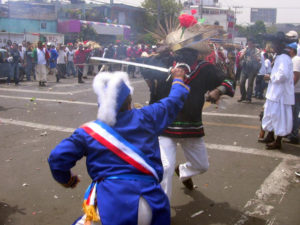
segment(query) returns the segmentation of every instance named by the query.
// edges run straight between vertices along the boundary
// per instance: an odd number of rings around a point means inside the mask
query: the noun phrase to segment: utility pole
[[[110,17],[109,17],[112,22],[113,20],[112,16],[112,12],[114,1],[114,0],[110,0]]]
[[[203,0],[201,0],[201,2],[199,6],[199,11],[200,19],[204,18],[203,17]]]
[[[232,36],[232,41],[236,35],[236,33],[235,29],[237,18],[236,20],[236,15],[241,12],[237,11],[237,9],[240,9],[244,7],[236,5],[231,7],[234,8],[234,22]]]
[[[157,0],[157,24],[160,24],[161,14],[161,0]]]

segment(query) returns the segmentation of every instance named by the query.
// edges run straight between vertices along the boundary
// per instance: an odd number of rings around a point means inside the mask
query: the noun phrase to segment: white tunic
[[[37,49],[37,64],[42,65],[40,64],[45,65],[46,65],[47,62],[46,59],[45,55],[46,53],[45,49],[41,50],[38,48]]]
[[[282,103],[283,104],[290,105],[294,105],[294,92],[293,69],[293,65],[291,57],[285,54],[282,54],[276,57],[274,65],[272,69],[270,80],[268,84],[268,90],[267,88],[266,98],[269,100]]]
[[[291,58],[287,54],[282,54],[277,56],[272,70],[270,79],[266,95],[267,100],[266,100],[264,112],[264,116],[262,120],[262,126],[264,130],[269,131],[274,131],[275,135],[284,136],[290,133],[292,129],[293,124],[292,119],[292,106],[295,100],[294,97],[293,71],[293,66]]]

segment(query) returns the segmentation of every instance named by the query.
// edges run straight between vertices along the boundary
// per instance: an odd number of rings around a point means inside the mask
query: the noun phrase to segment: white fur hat
[[[101,72],[96,75],[93,81],[93,88],[98,97],[98,102],[99,106],[97,118],[101,121],[111,126],[115,125],[116,121],[117,114],[121,107],[124,102],[128,96],[133,93],[133,89],[130,85],[128,75],[127,73],[118,71],[119,72]]]

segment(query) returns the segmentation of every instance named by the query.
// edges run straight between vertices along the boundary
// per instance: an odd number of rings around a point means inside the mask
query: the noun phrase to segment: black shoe
[[[186,188],[190,190],[194,190],[194,186],[193,182],[191,178],[187,178],[189,179],[182,181],[183,184]],[[178,177],[180,177],[179,170],[179,166],[178,165],[175,169],[175,172]]]
[[[247,99],[246,98],[245,103],[251,103],[253,101],[251,99]]]
[[[82,80],[79,80],[78,83],[86,83]]]
[[[241,99],[237,100],[237,102],[241,102],[246,100],[243,98],[239,98]]]
[[[42,86],[42,82],[40,80],[39,82],[39,86]]]

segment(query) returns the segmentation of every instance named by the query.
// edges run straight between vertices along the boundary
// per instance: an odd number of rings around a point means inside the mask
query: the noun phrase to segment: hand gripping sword
[[[132,62],[123,60],[119,60],[107,58],[99,57],[92,57],[90,58],[92,61],[105,62],[117,64],[130,65],[138,67],[150,69],[159,71],[164,72],[169,74],[167,81],[168,81],[171,76],[171,70],[174,68],[183,67],[187,68],[188,72],[189,73],[185,76],[188,78],[190,77],[191,70],[189,65],[185,63],[178,63],[173,67],[167,68],[156,66],[140,63]]]

